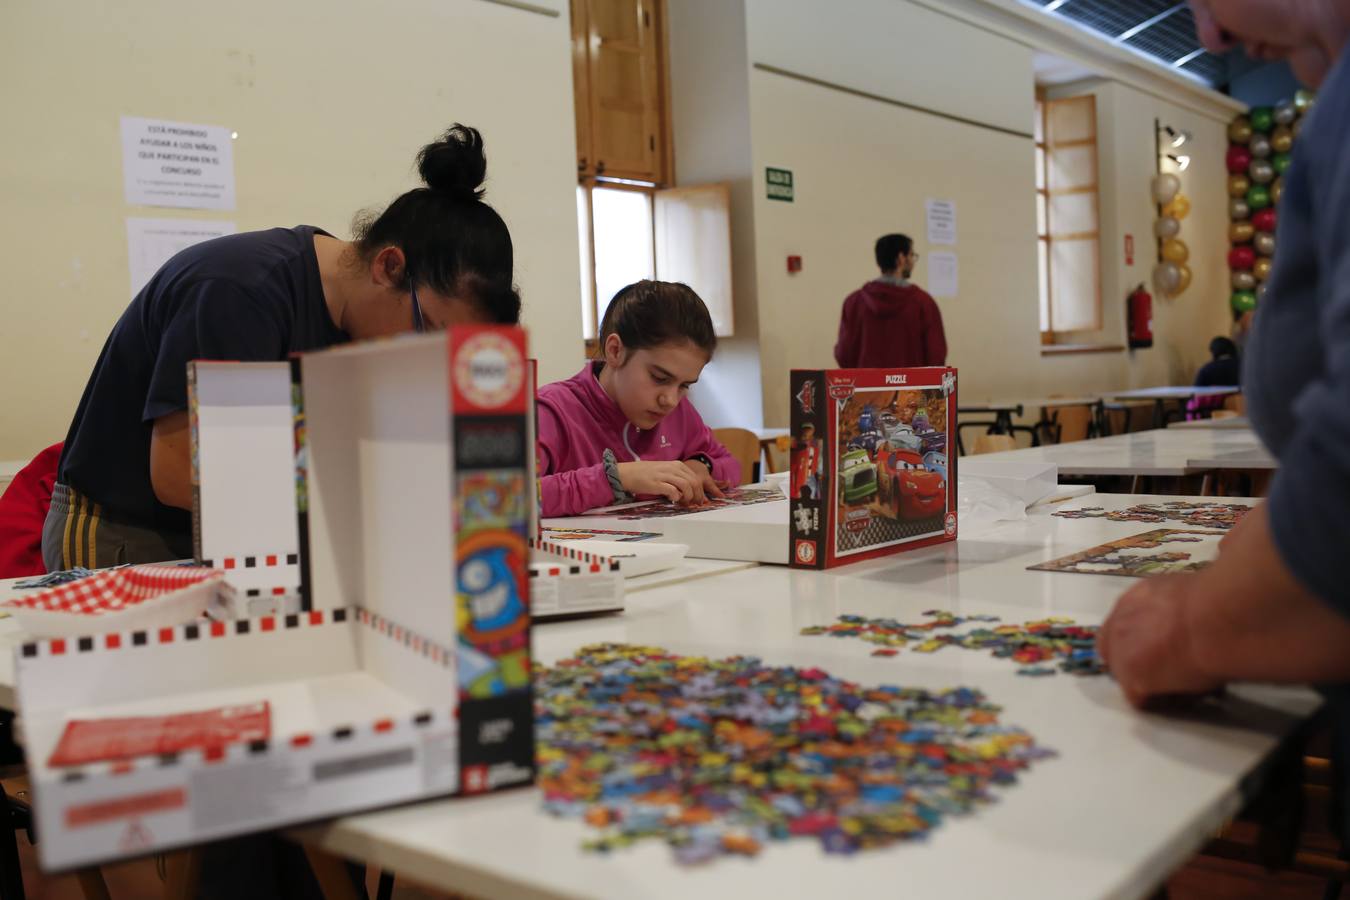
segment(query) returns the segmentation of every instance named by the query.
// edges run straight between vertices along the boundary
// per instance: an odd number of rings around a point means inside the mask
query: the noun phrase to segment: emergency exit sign
[[[774,168],[766,168],[767,198],[788,202],[793,202],[794,197],[793,174],[790,170]]]

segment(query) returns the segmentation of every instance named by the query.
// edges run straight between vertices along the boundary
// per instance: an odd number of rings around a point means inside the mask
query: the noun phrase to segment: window
[[[577,192],[583,339],[594,341],[607,303],[620,288],[634,281],[652,278],[688,283],[707,304],[718,336],[732,335],[730,224],[729,189],[721,184],[668,187],[673,169],[665,40],[664,0],[571,0],[574,83],[579,181]]]
[[[1035,140],[1041,343],[1050,344],[1067,341],[1070,334],[1101,331],[1103,325],[1100,286],[1100,235],[1095,97],[1089,95],[1051,100],[1038,95],[1036,106]]]

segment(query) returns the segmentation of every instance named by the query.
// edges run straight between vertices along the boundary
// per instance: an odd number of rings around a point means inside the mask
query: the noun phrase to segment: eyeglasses
[[[421,333],[425,331],[425,323],[419,301],[417,295],[415,284],[411,284],[411,291],[412,317],[413,332],[417,333]]]

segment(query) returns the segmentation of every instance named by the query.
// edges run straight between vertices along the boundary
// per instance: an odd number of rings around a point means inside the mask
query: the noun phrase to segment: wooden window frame
[[[1038,267],[1040,247],[1045,247],[1046,326],[1040,333],[1041,345],[1052,345],[1064,343],[1082,344],[1084,336],[1095,336],[1103,330],[1104,322],[1101,283],[1101,233],[1099,139],[1096,97],[1090,94],[1061,99],[1066,100],[1087,100],[1092,104],[1093,136],[1089,138],[1057,142],[1051,146],[1048,112],[1050,101],[1043,88],[1037,88],[1036,93],[1041,139],[1034,144],[1040,152],[1037,193],[1040,202],[1044,202],[1044,230],[1038,225]],[[1093,323],[1091,327],[1057,332],[1054,321],[1053,249],[1056,241],[1093,241]],[[1049,166],[1052,149],[1092,147],[1092,184],[1067,188],[1050,187]],[[1093,194],[1097,228],[1086,231],[1054,235],[1051,198],[1075,194]]]
[[[585,337],[585,343],[587,356],[593,356],[598,348],[598,336],[604,312],[601,299],[598,295],[596,279],[596,247],[593,206],[593,192],[594,188],[614,189],[646,194],[654,207],[656,193],[660,188],[658,184],[623,180],[615,180],[592,176],[579,179],[579,185],[584,189],[587,207],[587,222],[590,233],[589,247],[590,251],[590,261],[589,274],[592,309],[596,326],[597,338]],[[652,222],[652,257],[655,262],[656,254],[655,221]],[[606,308],[611,298],[604,298],[603,304]]]

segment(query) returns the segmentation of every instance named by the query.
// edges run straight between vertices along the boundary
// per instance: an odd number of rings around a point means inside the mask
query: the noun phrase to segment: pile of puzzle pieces
[[[995,625],[977,628],[961,633],[936,633],[943,629],[954,629],[969,623],[995,623],[1000,621],[997,616],[979,615],[960,617],[942,609],[923,612],[931,620],[919,623],[903,623],[891,618],[870,618],[854,615],[841,615],[833,625],[802,628],[802,635],[857,638],[879,646],[873,656],[894,656],[900,647],[909,647],[913,652],[930,653],[949,646],[990,651],[997,658],[1009,658],[1023,666],[1018,673],[1031,676],[1054,674],[1055,669],[1038,664],[1057,660],[1060,671],[1077,675],[1100,675],[1105,669],[1096,651],[1096,626],[1075,625],[1073,619],[1054,617],[1018,625]]]
[[[840,680],[817,668],[772,667],[751,656],[716,659],[677,656],[655,647],[602,644],[584,647],[572,658],[536,672],[536,699],[539,781],[550,813],[583,820],[601,831],[586,847],[608,851],[649,837],[666,841],[681,864],[703,863],[725,855],[756,855],[768,842],[800,836],[817,840],[828,853],[848,854],[923,836],[949,815],[964,815],[995,799],[993,787],[1010,785],[1033,761],[1052,755],[1022,730],[998,724],[998,708],[968,687],[934,691],[890,686],[866,687]]]
[[[1107,511],[1100,507],[1088,507],[1058,511],[1053,516],[1072,519],[1104,518],[1110,521],[1156,523],[1168,521],[1181,523],[1191,527],[1226,530],[1231,529],[1253,507],[1242,504],[1182,501],[1171,501],[1162,503],[1146,503],[1120,510]]]

